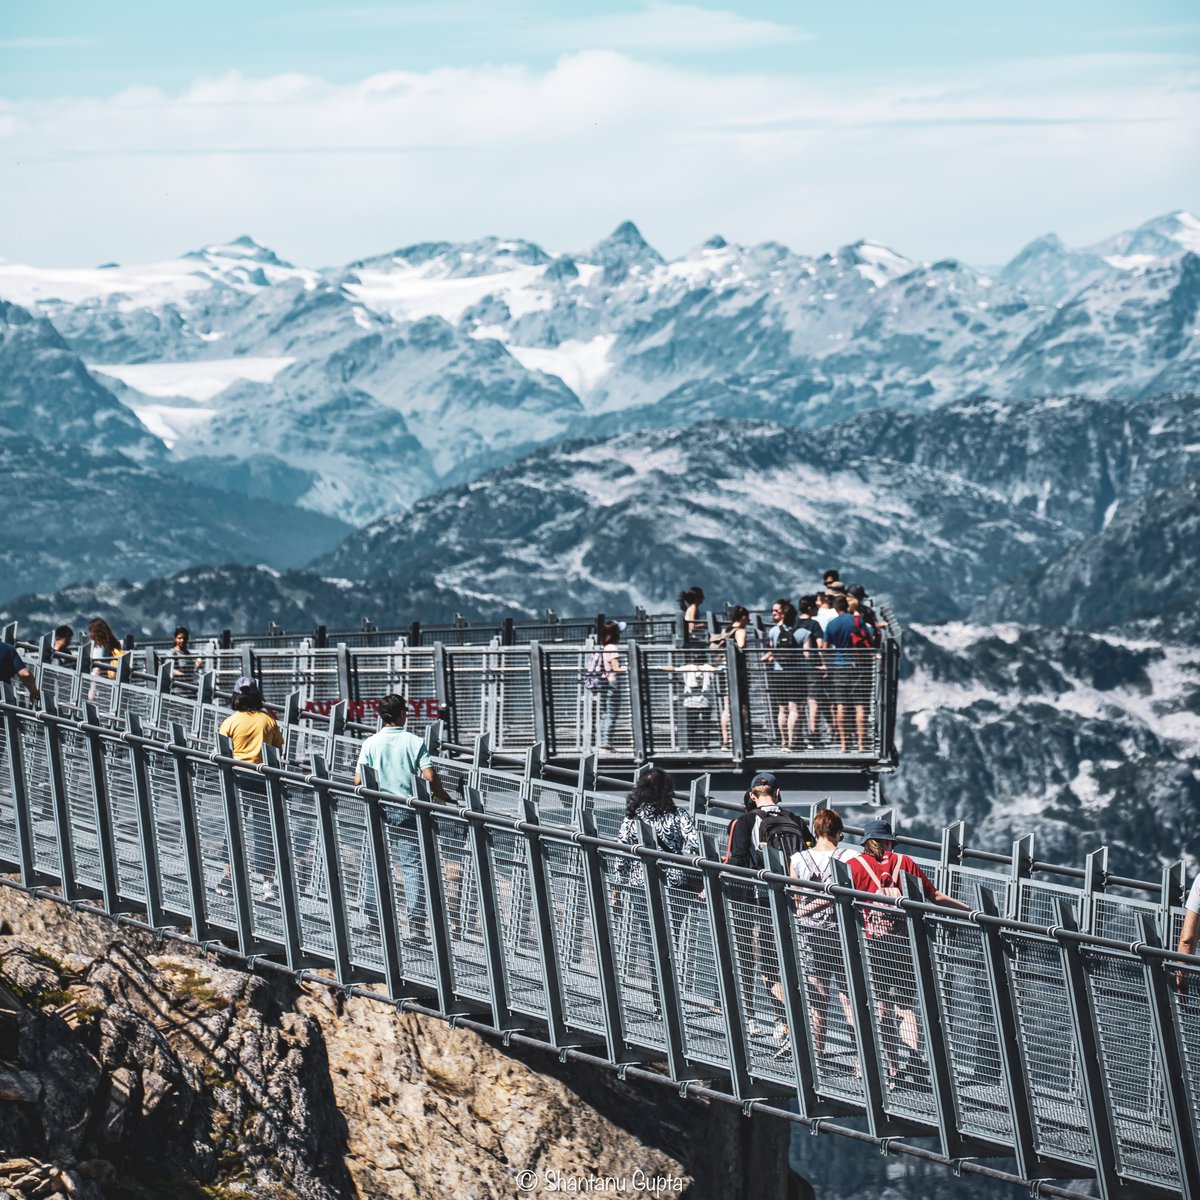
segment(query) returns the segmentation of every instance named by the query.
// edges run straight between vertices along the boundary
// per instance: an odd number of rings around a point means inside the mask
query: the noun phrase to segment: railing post
[[[451,704],[452,690],[448,657],[444,643],[439,641],[433,644],[433,680],[435,697],[439,710],[445,713],[448,724],[449,741],[457,744],[459,740],[459,720],[456,707]]]
[[[251,899],[240,810],[240,801],[233,767],[226,761],[218,766],[229,856],[236,930],[239,952],[246,955],[254,952],[254,939],[251,915]],[[233,759],[232,746],[230,738],[217,734],[218,755],[224,759]]]
[[[349,702],[356,700],[349,648],[345,643],[338,643],[335,652],[339,695],[341,699]]]
[[[138,827],[139,851],[145,886],[147,921],[153,928],[158,929],[164,925],[160,868],[157,847],[157,835],[145,748],[131,739],[143,737],[141,721],[135,712],[126,716],[127,750],[129,754],[135,812]]]
[[[1186,877],[1183,861],[1178,861],[1163,869],[1158,914],[1158,923],[1159,935],[1163,945],[1171,945],[1173,941],[1173,910],[1183,907],[1186,888]]]
[[[1080,928],[1088,932],[1095,932],[1095,920],[1097,911],[1096,896],[1103,891],[1107,874],[1107,865],[1108,851],[1106,846],[1091,852],[1086,856],[1083,893],[1080,899]]]
[[[1148,955],[1141,958],[1154,1032],[1155,1045],[1179,1168],[1181,1189],[1184,1200],[1200,1200],[1200,1134],[1196,1127],[1188,1092],[1188,1069],[1182,1050],[1184,1039],[1171,998],[1169,974],[1174,971],[1167,961]],[[1162,945],[1154,917],[1144,912],[1140,917],[1142,942],[1152,949]]]
[[[367,828],[370,847],[372,879],[375,890],[386,991],[391,999],[398,1000],[408,992],[404,984],[403,963],[393,889],[391,885],[391,868],[384,826],[385,816],[382,803],[377,796],[360,793],[365,806]],[[361,767],[363,786],[370,791],[379,791],[379,784],[375,769],[367,763]]]
[[[330,914],[332,947],[335,973],[339,984],[345,984],[351,981],[350,951],[341,875],[340,851],[337,837],[334,811],[337,799],[330,789],[327,767],[322,757],[313,755],[312,786],[315,794],[319,834],[319,845],[325,870]]]
[[[546,653],[540,642],[535,640],[529,643],[529,664],[531,685],[532,703],[533,736],[535,741],[552,747],[558,743],[551,733],[551,723],[548,719]]]
[[[488,830],[481,821],[468,820],[467,837],[474,864],[486,966],[488,995],[493,1017],[493,1027],[502,1031],[519,1026],[512,1013],[505,965],[503,935],[497,909],[499,895],[491,856],[488,851]],[[478,788],[468,786],[465,790],[466,805],[471,812],[483,814],[484,808]]]
[[[648,920],[656,990],[660,1002],[669,1075],[676,1083],[686,1078],[681,1006],[672,962],[671,931],[664,891],[667,885],[665,874],[657,858],[640,859],[642,867],[642,886]],[[637,820],[638,846],[647,849],[657,849],[657,839],[651,827],[643,821]]]
[[[940,890],[949,894],[950,867],[962,865],[964,858],[966,831],[965,823],[961,819],[944,828],[942,833],[938,885]]]
[[[1035,837],[1032,832],[1014,841],[1012,849],[1010,873],[1010,884],[1007,916],[1014,919],[1018,918],[1020,910],[1021,882],[1031,877],[1034,854]]]
[[[894,766],[899,762],[895,733],[898,711],[899,668],[901,655],[899,642],[891,637],[885,640],[884,679],[881,683],[881,692],[884,702],[884,713],[881,734],[880,758],[884,764]]]
[[[408,643],[411,649],[421,645],[421,623],[415,620],[410,623],[408,637]]]
[[[930,942],[937,934],[936,926],[918,909],[908,908],[905,912],[918,997],[918,1007],[924,1044],[927,1052],[930,1081],[943,1154],[950,1158],[964,1157],[968,1152],[965,1140],[959,1132],[957,1107],[950,1055],[949,1034],[942,1022]],[[914,877],[905,872],[902,876],[904,898],[916,901],[924,901],[924,893]]]
[[[528,827],[523,832],[527,848],[526,860],[545,990],[546,1019],[550,1043],[559,1049],[568,1044],[569,1037],[563,1003],[564,983],[554,926],[555,914],[548,884],[545,845],[540,835],[540,816],[533,800],[527,796],[522,799],[523,824]]]
[[[15,828],[17,844],[18,867],[22,885],[26,887],[33,886],[37,877],[33,847],[29,806],[23,764],[23,750],[21,742],[19,724],[21,718],[14,707],[9,707],[4,714],[5,735],[11,787],[14,805]],[[7,705],[13,706],[15,702],[12,683],[0,683],[0,694]]]
[[[580,847],[586,892],[592,919],[601,1007],[610,1061],[618,1063],[630,1059],[625,1039],[624,1022],[617,990],[617,970],[613,948],[610,914],[609,888],[598,849],[593,845],[586,844]],[[593,814],[580,806],[579,826],[585,836],[593,838],[597,836]]]
[[[194,937],[199,941],[207,940],[211,933],[207,910],[203,862],[201,853],[196,810],[186,754],[187,740],[181,725],[174,722],[171,733],[171,745],[174,762],[176,789],[180,806],[181,836],[183,844],[187,889],[191,911],[191,921]]]
[[[802,975],[797,943],[795,896],[780,884],[764,884],[771,910],[777,958],[795,1076],[797,1100],[800,1114],[811,1118],[818,1112],[817,1078],[812,1035],[812,1020],[806,991],[802,984]],[[771,873],[785,875],[789,873],[789,865],[776,847],[765,846],[763,851],[766,868]]]
[[[580,757],[579,761],[576,788],[580,793],[595,790],[598,772],[598,756],[594,751]]]
[[[515,631],[513,618],[507,617],[503,619],[501,630],[501,646],[511,646],[515,644]]]
[[[1081,1072],[1086,1113],[1095,1162],[1097,1180],[1102,1200],[1115,1200],[1125,1194],[1120,1181],[1116,1130],[1111,1095],[1104,1075],[1102,1050],[1088,993],[1087,972],[1080,946],[1074,939],[1059,937],[1058,945],[1071,1015],[1075,1048]],[[1079,930],[1069,901],[1059,897],[1055,901],[1057,926],[1070,934]]]
[[[287,964],[294,971],[300,969],[304,964],[300,943],[296,872],[294,868],[286,820],[286,807],[282,781],[277,774],[265,773],[268,817],[271,833],[276,876],[275,885],[280,904],[283,947]],[[262,750],[264,766],[271,772],[280,770],[280,756],[277,747],[264,744]]]
[[[1013,1147],[1019,1172],[1023,1178],[1033,1180],[1040,1174],[1040,1160],[1036,1148],[1030,1084],[1019,1020],[1013,993],[1013,984],[1010,966],[1011,960],[1006,950],[1001,931],[993,919],[1000,916],[994,895],[985,887],[979,890],[980,913],[989,920],[980,921],[987,982],[996,1023],[1004,1087],[1012,1127]]]
[[[740,766],[745,759],[749,742],[748,732],[743,723],[743,665],[741,656],[733,640],[728,638],[724,643],[727,692],[727,700],[729,707],[729,725],[731,737],[731,754],[735,764]]]
[[[104,762],[104,751],[97,728],[99,721],[98,712],[92,703],[84,705],[84,718],[86,725],[91,726],[84,735],[86,739],[94,818],[96,823],[98,862],[103,906],[108,913],[115,914],[120,911],[119,881],[117,874],[112,821]]]
[[[422,874],[424,883],[434,968],[435,987],[441,1012],[448,1015],[459,1011],[454,992],[449,916],[438,857],[434,811],[419,805],[414,808],[416,819]],[[431,797],[427,781],[418,776],[413,780],[417,799],[429,802]]]
[[[870,998],[864,966],[864,953],[859,944],[859,920],[852,898],[839,895],[834,897],[835,911],[842,951],[848,995],[855,1020],[866,1112],[870,1131],[874,1137],[886,1136],[891,1123],[884,1107],[884,1090],[878,1041],[878,1023]],[[842,860],[831,859],[835,885],[853,889],[853,880],[848,867]]]
[[[636,641],[630,641],[627,648],[628,679],[630,696],[630,714],[634,760],[638,763],[646,762],[647,756],[648,734],[644,701],[641,651]]]
[[[80,898],[81,892],[75,878],[75,866],[69,806],[62,760],[60,731],[55,721],[47,721],[43,728],[47,751],[53,821],[55,827],[60,881],[63,897],[72,901]],[[43,704],[46,715],[57,716],[53,700],[48,696],[43,696]]]
[[[749,1068],[746,1034],[747,1015],[742,1010],[742,999],[726,905],[724,899],[726,879],[714,866],[705,869],[705,908],[713,940],[714,964],[729,1053],[731,1085],[737,1098],[750,1098],[753,1088]],[[701,845],[704,859],[713,863],[720,861],[720,850],[711,834],[702,835]],[[737,886],[745,886],[740,879]]]

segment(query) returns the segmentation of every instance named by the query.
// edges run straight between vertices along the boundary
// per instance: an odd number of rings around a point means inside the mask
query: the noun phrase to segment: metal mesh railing
[[[830,1104],[937,1137],[974,1138],[972,1153],[1010,1154],[1025,1144],[1054,1170],[1096,1171],[1109,1180],[1180,1195],[1196,1154],[1195,1127],[1200,1101],[1200,963],[1155,945],[1179,926],[1172,904],[1028,877],[1005,860],[994,870],[943,862],[939,883],[972,901],[973,913],[856,893],[841,875],[824,885],[663,853],[649,840],[635,847],[614,840],[624,798],[499,769],[480,750],[474,761],[435,758],[455,805],[368,793],[347,781],[355,740],[342,733],[344,769],[324,779],[308,765],[245,767],[203,745],[169,744],[157,731],[116,730],[3,701],[0,858],[27,884],[164,913],[202,938],[221,937],[248,953],[326,969],[342,980],[386,980],[507,1028],[547,1026],[564,1045],[594,1044],[596,1054],[662,1060],[676,1080],[724,1077],[740,1098],[793,1090],[802,1111],[814,1115]],[[305,738],[289,728],[287,745],[300,748]]]

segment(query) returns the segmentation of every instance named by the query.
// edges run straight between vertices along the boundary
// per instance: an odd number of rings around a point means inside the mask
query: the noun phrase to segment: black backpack
[[[793,649],[798,648],[799,643],[797,642],[795,634],[795,626],[779,625],[778,632],[775,643],[775,649]]]
[[[791,857],[815,843],[807,824],[803,820],[784,810],[759,813],[758,842],[781,851],[786,863],[790,863]]]

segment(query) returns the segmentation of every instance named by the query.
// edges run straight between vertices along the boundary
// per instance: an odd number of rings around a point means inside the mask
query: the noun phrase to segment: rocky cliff
[[[115,929],[106,921],[0,888],[0,1157],[0,1181],[14,1196],[122,1200],[244,1196],[379,1200],[422,1196],[507,1197],[518,1194],[516,1173],[669,1177],[689,1197],[737,1197],[786,1195],[787,1126],[761,1117],[746,1121],[732,1108],[679,1099],[670,1089],[642,1090],[578,1064],[560,1065],[553,1057],[506,1052],[470,1032],[362,999],[345,1000],[322,986],[231,971],[181,945]]]

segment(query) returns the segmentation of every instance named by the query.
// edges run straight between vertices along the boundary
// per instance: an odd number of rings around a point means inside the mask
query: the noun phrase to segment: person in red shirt
[[[941,892],[911,857],[894,852],[895,836],[888,821],[873,819],[865,823],[863,854],[851,861],[849,865],[855,889],[880,895],[880,903],[866,905],[863,914],[870,977],[881,1034],[880,1039],[891,1088],[909,1086],[928,1087],[928,1067],[921,1053],[916,1004],[916,982],[908,943],[906,921],[902,911],[888,906],[901,895],[899,876],[905,872],[917,881],[927,901],[969,912],[969,906]]]

